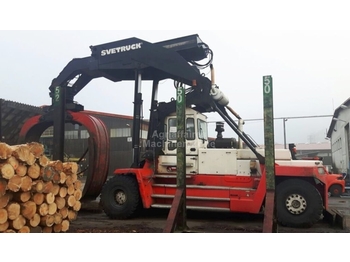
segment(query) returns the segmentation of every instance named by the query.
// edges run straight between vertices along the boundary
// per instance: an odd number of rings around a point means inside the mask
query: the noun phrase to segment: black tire
[[[340,196],[342,193],[342,189],[341,185],[335,184],[337,185],[332,185],[329,189],[330,194],[332,195],[330,196],[336,197],[340,197]]]
[[[125,219],[130,218],[137,215],[140,208],[140,197],[138,185],[136,178],[132,176],[126,175],[116,175],[107,181],[101,190],[100,203],[103,210],[107,216],[113,219]]]
[[[277,219],[280,224],[287,227],[310,227],[314,224],[319,221],[323,212],[323,201],[321,196],[319,192],[316,187],[309,183],[303,180],[297,179],[289,179],[279,184],[276,189],[276,199]]]

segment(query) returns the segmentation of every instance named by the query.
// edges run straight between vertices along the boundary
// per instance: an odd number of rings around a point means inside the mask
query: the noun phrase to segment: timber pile
[[[78,169],[77,163],[71,162],[51,161],[44,154],[44,148],[42,144],[34,142],[18,145],[11,146],[5,143],[0,143],[0,232],[15,232],[22,233],[37,232],[51,233],[66,232],[69,228],[70,222],[76,219],[77,214],[81,207],[82,184],[77,175]]]

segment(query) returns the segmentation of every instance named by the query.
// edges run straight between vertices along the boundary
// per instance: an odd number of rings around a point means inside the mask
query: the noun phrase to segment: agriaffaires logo
[[[140,49],[142,46],[142,42],[141,42],[139,43],[138,43],[122,46],[109,49],[101,50],[101,56],[104,56],[118,53],[131,51],[132,50]]]

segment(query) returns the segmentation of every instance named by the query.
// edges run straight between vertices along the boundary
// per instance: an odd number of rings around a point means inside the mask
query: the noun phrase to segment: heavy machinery
[[[136,37],[90,47],[92,56],[72,60],[52,82],[49,88],[52,102],[45,115],[32,118],[23,127],[20,134],[21,141],[38,140],[42,132],[50,125],[54,125],[54,159],[63,159],[64,124],[68,122],[81,124],[87,127],[90,134],[89,153],[89,172],[83,193],[85,199],[94,199],[100,195],[101,206],[106,214],[112,219],[126,219],[137,214],[138,208],[170,208],[176,190],[177,150],[176,100],[172,99],[168,102],[159,102],[157,98],[159,81],[166,79],[173,79],[176,87],[186,85],[186,129],[184,133],[186,146],[186,201],[187,209],[233,212],[257,214],[264,210],[266,190],[266,179],[264,149],[259,147],[242,129],[243,120],[228,104],[228,99],[214,82],[213,51],[196,35],[191,35],[152,44]],[[113,171],[114,176],[107,181],[109,140],[106,128],[101,121],[84,113],[82,106],[74,102],[74,96],[79,92],[93,79],[99,77],[104,77],[114,82],[131,80],[135,81],[133,127],[132,137],[133,165]],[[283,225],[295,227],[310,226],[317,222],[328,205],[327,194],[329,187],[326,177],[328,173],[321,161],[311,161],[293,160],[288,149],[275,151],[276,164],[275,169],[277,220]],[[146,144],[147,150],[142,156],[140,152],[140,117],[142,105],[141,81],[153,81],[148,135]],[[209,143],[206,112],[215,112],[224,120],[216,124],[217,138]],[[224,122],[237,134],[237,138],[223,138]],[[201,70],[208,67],[212,70],[211,79],[202,74]]]

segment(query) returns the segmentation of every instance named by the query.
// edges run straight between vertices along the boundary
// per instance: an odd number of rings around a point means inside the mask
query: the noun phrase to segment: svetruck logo
[[[137,43],[129,45],[122,46],[109,49],[102,50],[101,52],[101,56],[104,56],[118,53],[131,51],[132,50],[140,49],[142,46],[142,42],[138,43]]]

